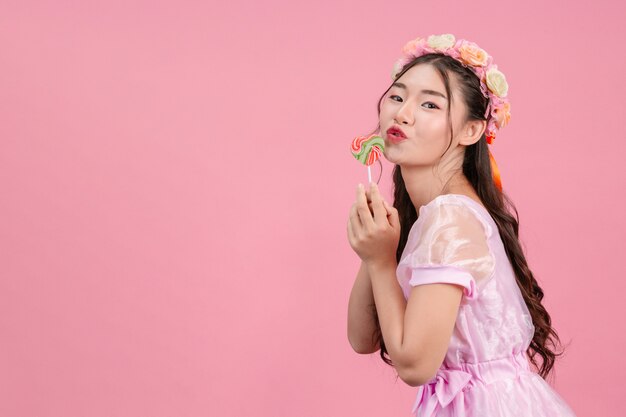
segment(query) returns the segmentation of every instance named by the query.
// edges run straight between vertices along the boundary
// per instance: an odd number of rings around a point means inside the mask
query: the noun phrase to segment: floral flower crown
[[[507,98],[508,86],[504,74],[497,69],[497,65],[494,65],[492,57],[474,43],[462,39],[456,40],[453,34],[444,34],[440,35],[432,35],[427,38],[417,38],[406,43],[402,49],[403,55],[394,65],[392,73],[392,79],[396,79],[403,67],[417,57],[430,53],[440,53],[451,57],[460,62],[463,66],[471,69],[478,77],[481,83],[481,93],[490,100],[484,116],[488,120],[485,134],[487,143],[491,144],[495,138],[496,131],[507,125],[510,119],[510,104]]]

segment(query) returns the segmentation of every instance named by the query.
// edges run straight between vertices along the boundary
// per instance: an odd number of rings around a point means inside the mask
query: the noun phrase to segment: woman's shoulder
[[[419,226],[419,223],[437,224],[442,225],[448,223],[463,222],[472,221],[476,223],[476,219],[482,225],[488,238],[492,235],[495,224],[489,212],[477,196],[472,196],[465,194],[453,193],[439,195],[425,205],[420,207],[418,217],[415,226]]]
[[[466,202],[469,203],[475,207],[477,206],[481,208],[483,211],[488,212],[484,205],[480,199],[477,195],[461,193],[448,193],[446,194],[440,194],[425,205],[421,206],[419,212],[426,210],[433,206],[436,206],[447,203],[462,203]]]
[[[482,279],[491,275],[495,269],[495,255],[492,237],[497,230],[497,226],[492,221],[488,211],[481,203],[466,195],[453,193],[439,195],[427,204],[421,207],[419,216],[409,234],[403,255],[401,259],[403,265],[408,264],[413,266],[446,265],[465,269],[471,272],[475,279]],[[496,232],[494,239],[498,237]]]

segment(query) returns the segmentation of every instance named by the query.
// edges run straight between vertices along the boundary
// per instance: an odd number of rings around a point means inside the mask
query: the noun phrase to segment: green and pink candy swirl
[[[384,139],[381,137],[376,135],[372,135],[368,137],[362,136],[358,136],[352,141],[351,148],[352,153],[357,160],[367,166],[371,165],[381,157],[384,150]]]

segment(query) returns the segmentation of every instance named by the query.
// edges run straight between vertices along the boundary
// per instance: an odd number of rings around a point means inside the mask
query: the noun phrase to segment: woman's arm
[[[347,328],[349,341],[355,352],[362,354],[369,354],[378,351],[380,348],[379,344],[374,342],[373,338],[376,331],[376,319],[374,315],[375,307],[371,281],[365,264],[361,261],[361,265],[356,277],[350,296],[348,308],[348,324]]]
[[[434,376],[441,365],[448,349],[463,295],[463,287],[467,288],[464,282],[442,280],[435,282],[417,282],[413,284],[407,301],[396,275],[398,265],[396,259],[401,226],[397,209],[388,205],[381,197],[376,184],[371,183],[372,211],[368,210],[368,205],[363,185],[359,185],[357,192],[357,202],[352,206],[348,228],[348,235],[351,246],[363,261],[374,301],[381,330],[381,335],[390,358],[400,377],[411,386],[423,385]]]
[[[419,386],[429,381],[440,367],[446,355],[458,313],[463,291],[462,286],[448,283],[434,283],[427,285],[417,285],[412,288],[408,300],[405,299],[396,277],[396,263],[380,264],[368,264],[368,269],[380,323],[382,335],[390,357],[401,379],[411,386]]]

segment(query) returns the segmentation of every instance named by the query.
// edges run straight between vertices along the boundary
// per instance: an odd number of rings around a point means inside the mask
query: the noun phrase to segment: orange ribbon
[[[502,185],[501,180],[500,173],[495,160],[490,150],[488,150],[489,152],[490,163],[491,163],[492,176],[495,184],[502,193]]]

